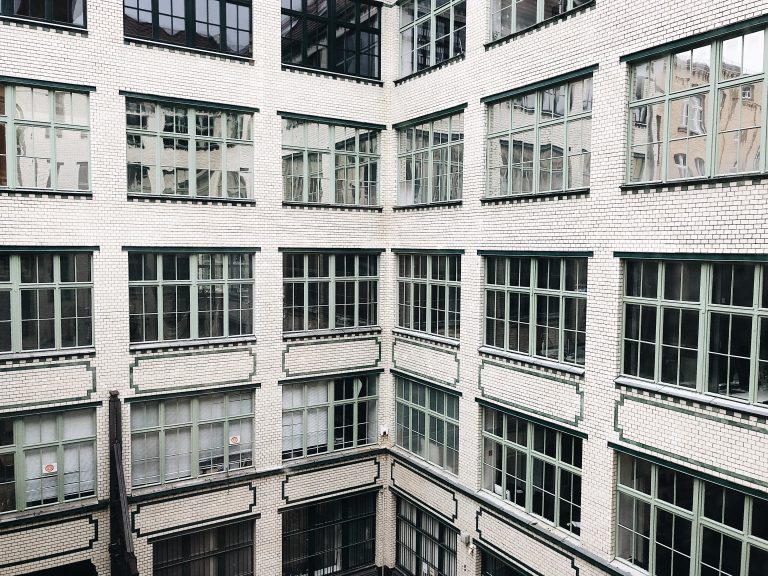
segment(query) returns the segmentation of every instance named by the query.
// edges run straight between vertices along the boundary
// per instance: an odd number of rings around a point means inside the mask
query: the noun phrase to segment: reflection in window
[[[491,15],[490,40],[494,41],[509,35],[529,28],[540,22],[557,16],[591,2],[591,0],[491,0]]]
[[[63,24],[81,27],[85,27],[85,0],[15,0],[0,2],[0,13],[4,16],[12,16],[44,20],[56,24]]]
[[[438,64],[453,57],[463,54],[466,48],[466,0],[407,0],[400,3],[400,48],[401,60],[400,73],[403,77]]]

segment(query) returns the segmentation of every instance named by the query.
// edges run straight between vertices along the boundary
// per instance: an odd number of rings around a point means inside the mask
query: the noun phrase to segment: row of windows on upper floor
[[[621,343],[623,375],[757,404],[768,404],[768,265],[739,262],[625,260]],[[130,252],[129,257],[129,322],[131,343],[161,343],[254,335],[254,270],[252,253],[164,253]],[[491,256],[486,256],[483,298],[483,350],[503,351],[520,359],[540,359],[564,365],[585,366],[587,327],[587,257]],[[0,352],[15,353],[43,350],[62,350],[92,346],[93,322],[91,259],[90,253],[30,254],[0,254]],[[289,252],[283,255],[283,333],[288,334],[379,327],[379,254]],[[461,311],[461,256],[440,254],[398,254],[396,327],[459,342]]]

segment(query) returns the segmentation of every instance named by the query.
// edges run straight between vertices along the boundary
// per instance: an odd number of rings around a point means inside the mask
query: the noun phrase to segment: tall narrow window
[[[457,576],[457,561],[456,554],[457,548],[458,530],[421,509],[402,497],[398,497],[396,516],[396,566],[410,576],[432,575],[439,576]]]
[[[467,19],[466,0],[407,0],[400,3],[400,48],[401,58],[400,75],[404,77],[439,64],[449,59],[464,53],[466,48],[466,25]]]
[[[79,27],[85,27],[86,17],[85,0],[0,0],[0,15],[41,20],[56,24]]]

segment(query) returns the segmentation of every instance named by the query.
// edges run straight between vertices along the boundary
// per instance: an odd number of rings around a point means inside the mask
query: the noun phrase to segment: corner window
[[[85,18],[86,14],[85,5],[86,0],[1,0],[0,5],[0,15],[40,20],[56,24],[61,24],[79,27],[85,27]]]
[[[457,543],[459,531],[453,527],[421,509],[402,497],[398,497],[396,515],[396,566],[410,576],[455,576],[457,572]]]
[[[491,13],[490,40],[494,41],[534,26],[538,23],[548,19],[553,18],[586,4],[588,4],[593,0],[491,0]]]
[[[465,0],[406,0],[400,3],[400,49],[401,57],[400,76],[404,77],[439,64],[444,61],[464,53],[466,48],[466,29],[467,13]]]

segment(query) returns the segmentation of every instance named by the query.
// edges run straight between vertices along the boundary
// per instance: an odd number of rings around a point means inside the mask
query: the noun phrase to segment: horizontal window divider
[[[608,441],[608,447],[613,450],[619,452],[692,476],[705,481],[761,499],[768,499],[768,493],[760,491],[702,471],[634,449],[616,442]]]
[[[486,346],[481,346],[478,351],[480,353],[512,360],[545,368],[547,368],[580,376],[585,375],[585,368],[579,366],[567,364],[543,358],[499,349]]]
[[[40,19],[6,15],[0,15],[0,22],[5,21],[9,23],[15,23],[19,25],[23,24],[35,28],[51,29],[57,31],[68,32],[77,35],[87,37],[88,33],[87,24],[83,26],[78,26]]]
[[[396,327],[391,331],[396,335],[401,335],[434,342],[458,348],[460,345],[460,340],[437,335],[425,332]]]
[[[395,254],[422,254],[433,255],[461,255],[465,254],[465,249],[436,248],[434,249],[422,249],[400,248],[391,248],[390,251]]]
[[[382,332],[380,325],[367,327],[353,327],[313,330],[305,331],[287,332],[283,333],[283,341],[299,340],[339,336],[353,336],[369,334],[379,334]]]
[[[248,254],[260,252],[261,247],[210,247],[206,246],[198,247],[183,246],[177,247],[163,246],[159,247],[145,246],[123,246],[122,250],[127,252],[158,253],[181,253],[198,254],[221,253],[244,253]]]
[[[283,63],[280,68],[284,71],[304,72],[310,74],[315,74],[330,77],[336,79],[340,79],[354,81],[360,83],[373,85],[379,87],[383,87],[384,83],[380,80],[364,76],[360,76],[335,72],[318,68]]]
[[[63,83],[44,80],[4,76],[0,76],[0,83],[18,86],[29,86],[74,92],[96,92],[96,86]]]
[[[216,522],[199,526],[194,526],[178,531],[158,535],[146,538],[147,544],[152,544],[166,540],[178,538],[183,536],[224,527],[234,523],[245,521],[252,521],[261,519],[261,513],[245,512],[240,515]],[[217,557],[224,553],[234,551],[231,549],[218,550]],[[246,546],[240,544],[234,549],[241,549]]]
[[[56,504],[49,504],[7,514],[7,519],[5,512],[0,519],[0,529],[5,535],[59,524],[62,519],[73,520],[94,512],[109,509],[110,503],[109,499],[96,500],[96,496],[84,499],[64,502]],[[22,526],[14,531],[9,529]]]
[[[227,204],[256,205],[256,200],[248,198],[208,197],[204,196],[192,196],[165,194],[128,193],[126,197],[130,200],[143,200],[151,202],[170,203],[189,203],[212,204]]]
[[[404,378],[434,389],[440,390],[458,397],[463,396],[463,392],[457,388],[447,385],[447,384],[434,381],[419,375],[415,375],[409,372],[394,368],[390,368],[390,373],[396,376]],[[427,406],[424,410],[429,410]]]
[[[406,205],[397,205],[392,207],[393,212],[417,211],[422,210],[437,209],[447,207],[456,206],[460,206],[463,204],[463,200],[460,199],[456,200],[425,203]]]
[[[323,494],[305,499],[295,503],[280,507],[276,510],[278,514],[324,502],[332,502],[339,499],[367,494],[380,492],[384,488],[383,484],[373,486],[362,486],[352,487],[342,493]],[[353,569],[334,573],[338,575],[351,575],[365,570],[365,566],[361,567],[357,567]]]
[[[575,189],[534,193],[511,194],[500,196],[489,196],[480,198],[481,204],[489,204],[512,203],[516,201],[525,202],[530,201],[550,199],[558,197],[563,197],[587,195],[590,193],[590,188]]]
[[[586,67],[530,84],[481,98],[481,103],[490,104],[517,96],[530,93],[551,86],[563,83],[593,74],[598,68],[597,64]]]
[[[438,119],[449,116],[466,109],[469,103],[465,103],[457,105],[421,116],[404,121],[393,124],[391,129],[399,129],[417,125],[429,121]]]
[[[94,355],[96,351],[95,347],[90,346],[88,347],[82,347],[64,348],[57,350],[39,350],[33,351],[11,352],[0,354],[0,362],[18,361],[31,360],[45,358],[59,358],[66,357],[87,356]]]
[[[379,205],[374,206],[347,204],[317,203],[307,202],[295,202],[282,200],[283,207],[291,207],[311,209],[326,209],[346,211],[358,211],[379,212],[383,212],[383,206]]]
[[[380,374],[381,374],[385,371],[382,367],[377,369],[363,370],[347,372],[336,372],[325,375],[304,376],[292,378],[287,378],[278,380],[278,386],[300,383],[313,382],[321,380],[328,380],[355,377]]]
[[[145,38],[129,36],[124,36],[124,43],[129,44],[145,45],[150,47],[164,48],[173,51],[193,53],[207,55],[213,58],[224,60],[229,60],[238,61],[252,65],[255,63],[253,57],[239,56],[234,54],[209,50],[158,41]]]
[[[708,261],[733,262],[768,262],[768,253],[764,254],[712,253],[682,253],[628,252],[617,251],[613,253],[613,257],[628,260],[663,260],[686,261],[699,261],[704,262]]]
[[[679,179],[660,181],[629,183],[620,184],[620,190],[624,192],[650,191],[653,190],[670,190],[678,188],[683,190],[712,188],[718,184],[730,184],[741,185],[750,184],[757,185],[761,184],[768,178],[768,174],[764,172],[749,172],[745,173],[720,175],[700,178]]]
[[[87,199],[91,199],[93,196],[93,191],[69,190],[70,191],[63,190],[41,189],[17,187],[12,188],[0,188],[0,195],[5,196],[13,196],[18,195],[28,197],[35,196],[44,197],[55,197],[59,196],[63,198],[71,196]]]
[[[395,80],[393,85],[397,86],[410,80],[425,75],[443,67],[447,66],[455,62],[465,60],[465,52],[454,56],[441,62],[408,75]]]
[[[61,246],[39,245],[0,245],[0,253],[86,253],[99,252],[100,246]]]
[[[338,248],[316,247],[302,247],[298,248],[292,247],[278,247],[278,252],[283,253],[300,253],[323,254],[381,254],[385,252],[386,248]]]
[[[594,251],[543,251],[527,250],[479,249],[477,252],[479,256],[537,257],[583,258],[589,258],[594,257]]]
[[[258,113],[259,109],[255,107],[214,102],[164,96],[131,92],[120,89],[119,94],[129,99],[149,101],[163,104],[180,105],[209,110],[243,113]]]
[[[742,34],[765,27],[768,22],[768,13],[757,17],[721,27],[702,33],[686,37],[622,56],[620,58],[620,62],[630,63],[651,58],[655,56],[673,51],[680,47],[690,47],[698,43],[705,44],[717,39],[736,33]]]
[[[10,410],[0,412],[0,418],[10,417],[14,418],[37,414],[65,412],[69,412],[82,409],[97,408],[104,404],[100,399],[96,401],[78,402],[48,406],[43,405],[31,408],[29,407],[19,410]]]
[[[215,386],[210,387],[189,389],[171,392],[170,391],[157,393],[141,393],[137,395],[125,397],[123,401],[127,404],[186,397],[197,397],[220,393],[225,393],[239,391],[254,391],[262,388],[261,383],[248,383],[246,384],[239,384]]]
[[[236,344],[255,343],[258,339],[253,335],[243,336],[221,337],[202,339],[189,339],[183,340],[134,343],[129,345],[130,352],[153,351],[186,348],[200,348],[210,346],[226,344]]]
[[[341,126],[371,130],[379,130],[383,131],[387,129],[386,125],[369,123],[343,119],[317,116],[283,111],[278,111],[276,114],[282,118],[329,124],[337,126]]]
[[[475,400],[479,405],[508,414],[514,417],[565,433],[574,436],[587,440],[588,434],[580,430],[559,424],[546,419],[535,416],[523,411],[517,410],[499,403],[488,400],[477,396]]]

